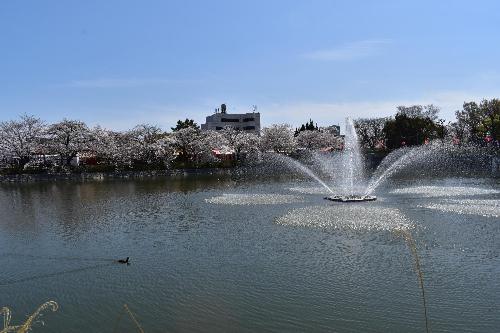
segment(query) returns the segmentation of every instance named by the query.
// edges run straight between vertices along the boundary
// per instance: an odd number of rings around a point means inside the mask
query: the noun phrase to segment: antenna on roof
[[[257,110],[257,105],[253,105],[252,107],[252,111],[254,114]]]

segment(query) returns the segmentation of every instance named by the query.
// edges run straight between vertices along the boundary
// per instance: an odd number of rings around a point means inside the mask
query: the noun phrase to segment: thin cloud
[[[314,51],[303,55],[303,57],[313,60],[332,61],[341,61],[352,60],[374,56],[380,54],[384,47],[391,43],[391,41],[383,39],[384,40],[368,40],[353,42],[334,48]]]
[[[200,81],[196,80],[179,80],[159,78],[97,78],[99,79],[79,80],[75,80],[71,82],[67,85],[71,87],[88,88],[123,88],[132,87],[151,86],[158,85],[179,84],[183,84],[196,83]]]

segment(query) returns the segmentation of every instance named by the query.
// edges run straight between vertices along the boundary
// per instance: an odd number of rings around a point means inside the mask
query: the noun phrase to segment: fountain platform
[[[328,200],[336,202],[345,202],[343,203],[350,202],[361,202],[370,201],[374,201],[378,198],[376,196],[362,195],[364,196],[352,195],[336,195],[332,196],[328,196],[323,199]]]

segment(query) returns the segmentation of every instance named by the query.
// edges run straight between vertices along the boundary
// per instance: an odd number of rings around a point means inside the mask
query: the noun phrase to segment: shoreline
[[[79,172],[41,173],[0,174],[0,184],[11,184],[45,182],[72,181],[100,181],[118,179],[138,179],[164,177],[195,176],[207,176],[211,175],[232,176],[252,175],[259,178],[271,174],[280,175],[284,175],[282,169],[276,166],[261,164],[255,165],[243,165],[228,167],[192,168],[167,169],[159,170],[139,170],[117,171],[83,171]],[[474,168],[476,176],[478,175],[495,178],[500,178],[500,157],[490,155],[488,161],[481,161],[473,159],[463,159],[464,166],[468,166],[467,171]],[[468,174],[459,168],[456,170],[450,170],[446,168],[442,170],[433,170],[430,174],[448,174],[463,177]],[[366,159],[366,169],[373,172],[380,163],[383,158],[372,156]],[[292,169],[289,173],[293,173]]]
[[[27,174],[18,174],[0,175],[0,184],[25,183],[64,181],[96,181],[118,179],[137,179],[144,178],[167,177],[177,176],[198,175],[227,175],[231,174],[237,170],[243,170],[243,168],[212,168],[196,169],[191,169],[156,170],[144,171],[121,171],[99,172],[62,173],[49,173]]]

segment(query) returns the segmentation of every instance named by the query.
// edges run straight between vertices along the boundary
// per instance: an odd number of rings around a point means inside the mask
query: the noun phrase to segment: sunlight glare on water
[[[316,194],[331,195],[331,193],[323,187],[292,187],[288,189],[293,192],[298,192],[304,194]]]
[[[357,205],[336,205],[332,206],[316,206],[296,209],[289,212],[276,220],[276,224],[292,226],[303,226],[307,227],[331,229],[370,230],[388,231],[403,230],[407,230],[412,228],[412,223],[397,209],[381,207],[364,207]]]
[[[431,203],[424,205],[419,206],[419,207],[453,213],[465,215],[474,215],[486,217],[500,217],[500,200],[495,200],[493,199],[487,200],[465,199],[463,200],[448,200],[441,202],[435,203]]]
[[[209,203],[214,204],[237,205],[264,205],[281,204],[302,202],[303,200],[300,196],[292,195],[270,194],[223,194],[223,195],[210,198],[205,200]]]
[[[444,197],[463,196],[476,195],[495,194],[500,193],[500,191],[493,189],[482,188],[476,187],[469,187],[457,186],[451,187],[429,186],[418,186],[414,187],[411,187],[396,189],[389,193],[396,194],[416,194],[423,197]]]

